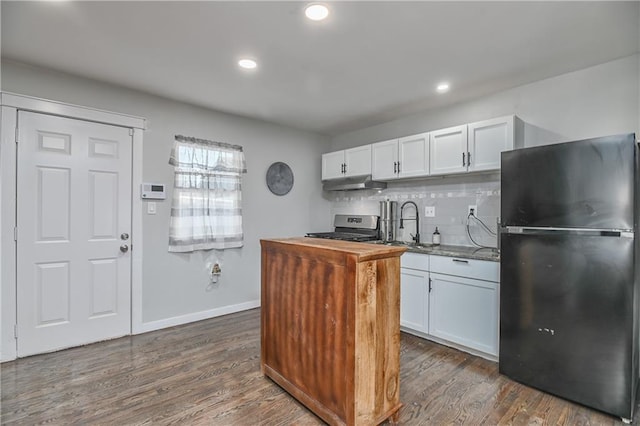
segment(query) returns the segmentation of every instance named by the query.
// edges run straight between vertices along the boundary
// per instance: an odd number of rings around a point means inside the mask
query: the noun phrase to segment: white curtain
[[[241,146],[233,145],[176,135],[169,163],[175,167],[175,175],[169,233],[169,252],[191,252],[195,250],[221,249],[243,247],[243,236],[241,202],[241,175],[246,172],[244,154]]]

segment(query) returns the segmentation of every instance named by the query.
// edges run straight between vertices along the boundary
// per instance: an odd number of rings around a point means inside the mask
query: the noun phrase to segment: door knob
[[[120,237],[121,237],[121,240],[128,240],[129,238],[129,234],[127,233],[122,233]]]
[[[129,249],[128,245],[122,245],[120,246],[120,250],[122,253],[126,253]]]

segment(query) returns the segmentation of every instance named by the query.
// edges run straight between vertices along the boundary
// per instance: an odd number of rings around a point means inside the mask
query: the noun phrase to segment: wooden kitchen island
[[[261,371],[330,425],[376,425],[391,417],[395,421],[401,404],[399,398],[399,367],[400,337],[399,318],[400,296],[400,256],[406,248],[303,237],[298,238],[262,240],[261,347]]]

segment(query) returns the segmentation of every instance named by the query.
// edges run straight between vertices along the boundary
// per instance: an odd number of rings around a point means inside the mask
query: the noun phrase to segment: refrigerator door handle
[[[502,231],[503,233],[510,234],[550,235],[563,234],[606,237],[628,238],[633,239],[634,237],[634,232],[629,230],[607,229],[574,228],[557,228],[547,227],[543,228],[529,227],[522,227],[506,226]]]

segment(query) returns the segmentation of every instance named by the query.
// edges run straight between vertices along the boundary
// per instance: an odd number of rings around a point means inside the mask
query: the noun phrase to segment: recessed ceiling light
[[[310,19],[315,21],[319,21],[325,19],[329,14],[329,9],[325,5],[321,4],[310,4],[305,10],[305,15]]]
[[[436,89],[439,93],[444,93],[448,91],[450,87],[448,83],[444,82],[439,84],[438,85]]]
[[[255,60],[249,59],[242,59],[238,61],[238,65],[243,68],[248,69],[253,69],[257,67],[257,64]]]

